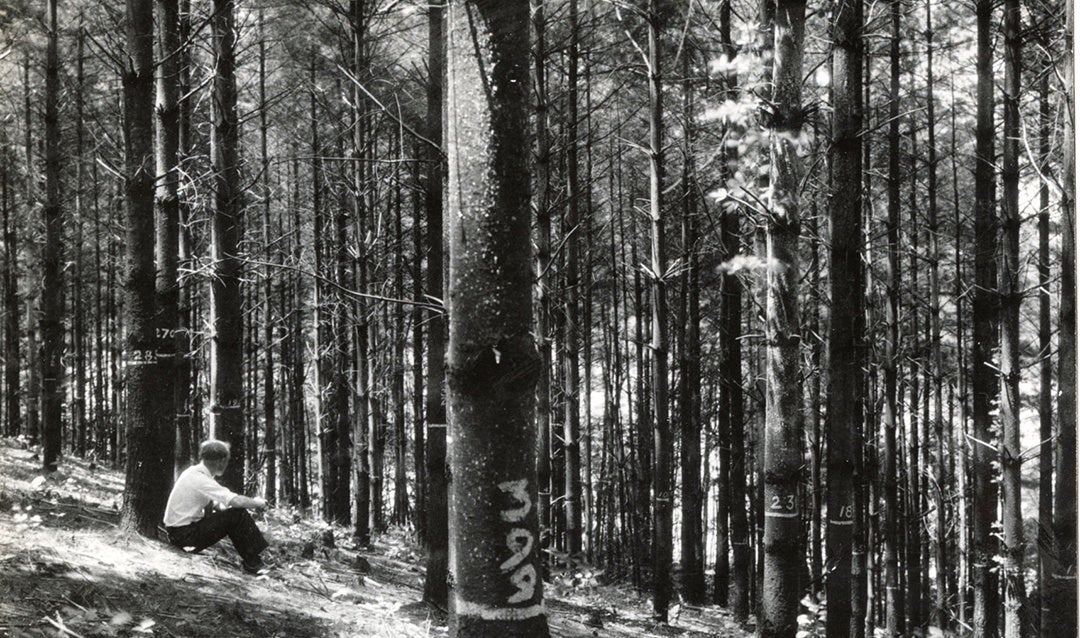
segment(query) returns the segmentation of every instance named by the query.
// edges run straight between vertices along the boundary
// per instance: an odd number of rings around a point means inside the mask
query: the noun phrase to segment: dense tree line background
[[[0,7],[0,179],[3,432],[41,446],[43,468],[54,471],[68,454],[127,469],[124,522],[153,536],[174,473],[190,464],[198,441],[212,435],[234,446],[227,484],[349,528],[364,545],[392,525],[412,526],[428,551],[425,599],[466,619],[472,584],[452,558],[506,533],[455,516],[464,508],[495,508],[513,527],[515,609],[542,599],[538,579],[568,587],[599,571],[651,591],[661,621],[672,603],[725,605],[765,635],[795,635],[798,613],[820,618],[829,636],[907,635],[935,628],[979,636],[1074,635],[1076,626],[1075,253],[1072,0],[887,0],[701,0],[489,2],[386,0],[127,0],[11,1]],[[503,505],[470,500],[477,467],[529,465],[525,483],[502,482]],[[498,619],[531,635],[547,633],[543,623],[521,611]],[[484,351],[485,329],[510,331]],[[458,635],[490,631],[459,620]],[[447,586],[447,569],[458,574],[456,599]]]

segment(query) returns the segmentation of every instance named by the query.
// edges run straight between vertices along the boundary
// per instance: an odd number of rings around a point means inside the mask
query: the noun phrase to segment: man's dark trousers
[[[198,552],[214,544],[223,538],[228,536],[242,559],[247,562],[255,560],[268,544],[247,510],[239,508],[232,508],[221,511],[209,513],[200,520],[185,526],[167,528],[169,540],[175,546],[182,548],[195,548],[189,551]]]

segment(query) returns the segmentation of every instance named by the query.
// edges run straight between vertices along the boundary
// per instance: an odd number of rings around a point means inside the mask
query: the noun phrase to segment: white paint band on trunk
[[[493,621],[518,621],[544,615],[546,610],[542,603],[525,607],[496,607],[484,604],[471,602],[456,596],[454,603],[454,612],[459,616],[473,617]]]
[[[798,513],[776,512],[770,511],[766,511],[764,514],[765,517],[780,518],[799,518],[800,515]]]

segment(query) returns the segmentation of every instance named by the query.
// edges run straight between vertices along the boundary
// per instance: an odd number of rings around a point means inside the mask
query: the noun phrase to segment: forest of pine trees
[[[424,601],[449,611],[451,636],[547,636],[544,582],[572,587],[591,577],[630,583],[651,597],[655,620],[667,622],[674,606],[720,605],[763,637],[794,636],[818,619],[826,636],[1072,636],[1077,634],[1076,257],[1072,0],[126,0],[8,0],[0,4],[0,431],[36,447],[45,473],[77,456],[124,471],[123,527],[154,537],[171,484],[207,437],[231,443],[233,460],[223,484],[347,529],[366,547],[392,526],[410,529],[426,552]]]

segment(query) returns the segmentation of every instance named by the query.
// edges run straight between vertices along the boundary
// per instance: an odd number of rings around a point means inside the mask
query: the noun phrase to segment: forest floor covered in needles
[[[418,637],[447,635],[446,615],[421,603],[424,557],[409,532],[394,529],[376,538],[372,550],[356,550],[347,532],[282,509],[271,510],[258,521],[272,544],[266,555],[276,567],[267,575],[251,578],[240,571],[233,548],[227,540],[199,555],[186,555],[166,544],[122,531],[118,525],[124,475],[68,457],[57,473],[43,477],[35,453],[18,440],[0,439],[0,636],[67,637],[324,637]],[[659,625],[651,619],[649,597],[619,584],[602,584],[603,575],[594,587],[545,590],[553,635],[566,637],[711,636],[740,637],[749,635],[718,607],[673,609],[670,625]]]

